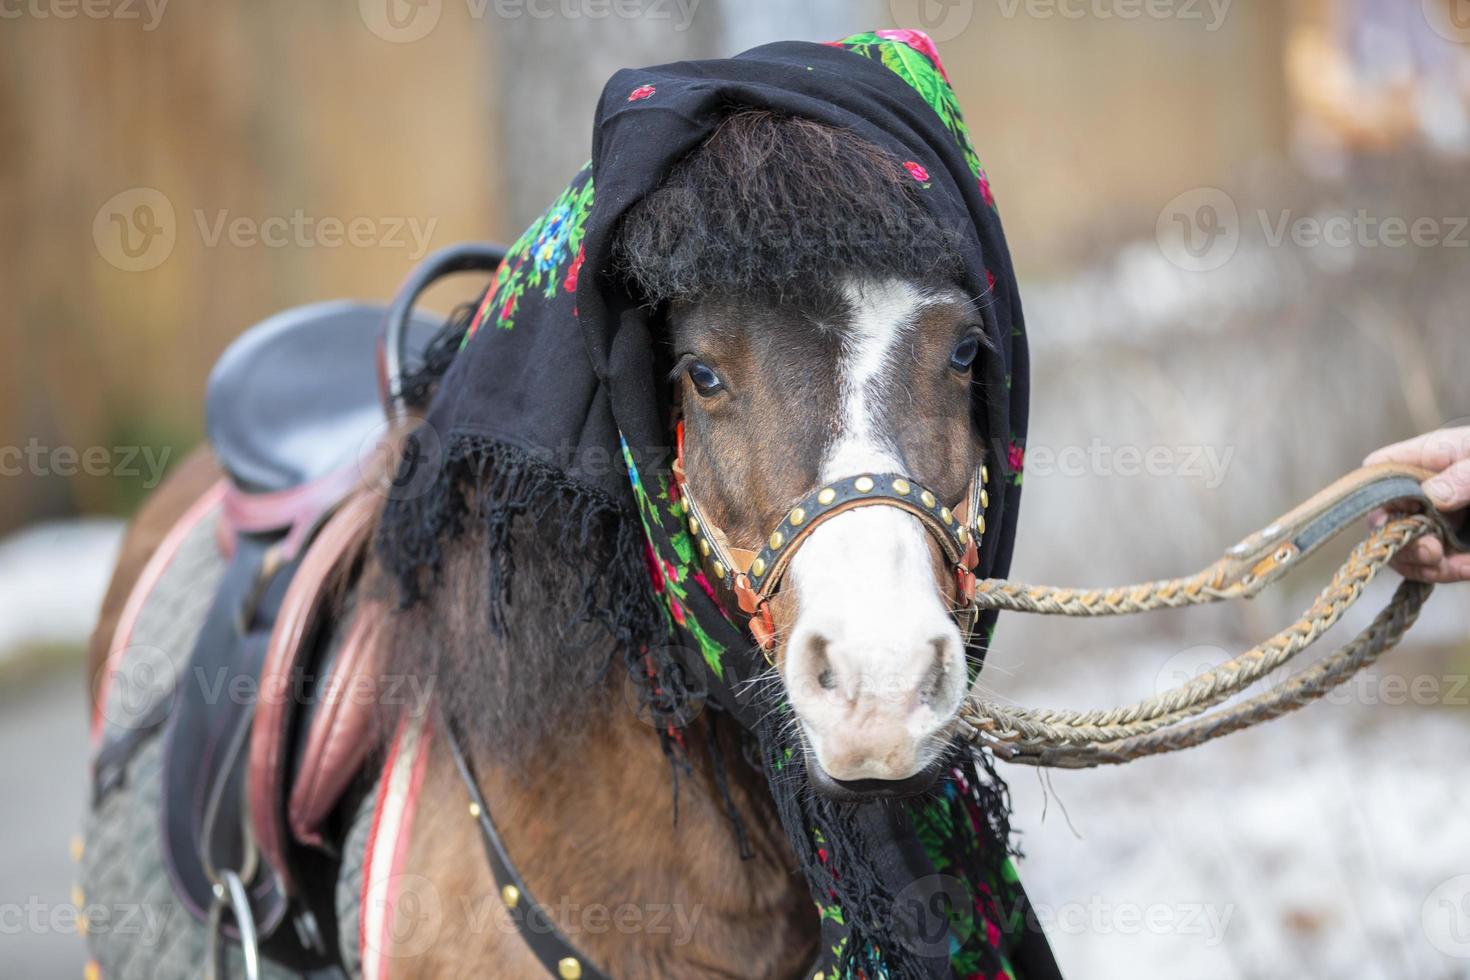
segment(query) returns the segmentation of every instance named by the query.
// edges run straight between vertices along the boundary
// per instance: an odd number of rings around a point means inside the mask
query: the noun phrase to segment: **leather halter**
[[[975,467],[963,498],[951,509],[937,494],[904,475],[888,473],[864,473],[825,483],[807,493],[790,508],[756,551],[733,546],[724,531],[709,520],[687,484],[684,462],[684,427],[682,418],[676,426],[676,458],[672,466],[681,513],[686,517],[702,563],[716,589],[748,620],[748,628],[769,661],[774,663],[775,627],[770,605],[794,557],[816,527],[842,513],[865,506],[891,506],[914,516],[937,542],[955,576],[958,597],[963,604],[954,612],[968,642],[979,612],[974,600],[979,551],[985,529],[984,513],[989,504],[988,465]]]

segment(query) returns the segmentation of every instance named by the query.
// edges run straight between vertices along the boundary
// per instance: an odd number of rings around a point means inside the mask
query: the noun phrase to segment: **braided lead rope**
[[[1376,574],[1398,551],[1434,527],[1429,519],[1417,515],[1384,525],[1356,548],[1331,581],[1297,622],[1233,659],[1169,691],[1122,708],[1088,711],[1057,711],[997,708],[993,718],[1001,727],[1015,729],[1024,737],[1036,737],[1035,723],[1084,729],[1076,735],[1077,741],[1091,741],[1103,737],[1097,730],[1121,728],[1186,713],[1194,714],[1241,691],[1295,657],[1341,618]],[[1118,614],[1168,607],[1144,596],[1132,608],[1118,609]],[[1075,591],[1036,587],[1027,591],[1044,602],[1046,593]],[[1124,737],[1154,729],[1142,727],[1114,735]],[[991,593],[980,587],[982,605],[989,601]],[[1089,604],[1094,616],[1104,606]]]
[[[1233,659],[1165,693],[1116,709],[1080,711],[1011,708],[976,696],[960,711],[960,734],[992,749],[999,757],[1019,763],[1070,768],[1120,763],[1144,756],[1186,748],[1278,716],[1317,699],[1367,665],[1396,643],[1413,622],[1433,586],[1406,581],[1367,629],[1319,663],[1261,695],[1204,718],[1196,718],[1292,660],[1337,622],[1383,566],[1423,534],[1445,534],[1444,525],[1429,515],[1412,515],[1389,521],[1358,546],[1299,621]],[[1194,576],[1103,591],[1031,586],[992,580],[977,583],[976,601],[984,608],[1073,616],[1121,615],[1253,596],[1277,575],[1229,575],[1233,566],[1227,557]]]
[[[1043,740],[1000,741],[983,732],[974,736],[1008,761],[1048,767],[1083,768],[1106,764],[1118,764],[1146,756],[1184,749],[1275,718],[1317,700],[1361,670],[1375,662],[1382,652],[1393,647],[1414,621],[1433,587],[1424,583],[1405,581],[1399,586],[1393,600],[1379,613],[1370,627],[1344,647],[1278,687],[1217,714],[1143,735],[1110,743],[1058,747]]]

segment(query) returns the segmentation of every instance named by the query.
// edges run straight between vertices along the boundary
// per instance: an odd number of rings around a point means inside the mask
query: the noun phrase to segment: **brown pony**
[[[758,542],[796,498],[821,483],[865,472],[905,472],[948,499],[959,499],[982,451],[969,408],[972,365],[985,353],[977,311],[954,286],[946,235],[923,218],[899,164],[852,134],[764,113],[738,113],[626,221],[625,272],[652,295],[673,296],[669,355],[687,427],[686,479],[733,543]],[[489,634],[488,540],[479,524],[468,520],[465,532],[445,547],[441,573],[445,588],[387,618],[374,669],[418,676],[455,705],[482,792],[519,871],[565,934],[603,970],[614,977],[795,977],[815,958],[818,928],[807,885],[796,867],[764,781],[725,729],[706,739],[708,718],[693,718],[685,732],[690,768],[672,767],[621,672],[604,668],[623,661],[612,639],[592,628],[560,629],[577,588],[552,562],[522,561],[502,637]],[[839,515],[812,532],[774,606],[778,633],[774,674],[805,740],[811,790],[854,800],[884,794],[883,784],[924,786],[966,691],[965,647],[952,617],[954,580],[933,541],[912,516],[879,506]],[[503,899],[484,860],[477,823],[442,730],[430,730],[418,806],[383,933],[395,977],[534,976],[542,969],[503,914]],[[139,513],[128,534],[92,649],[91,676],[100,676],[120,610],[144,563],[177,517],[221,476],[207,452],[184,463]],[[692,263],[672,245],[687,226],[689,201],[701,203],[701,234],[717,237],[758,211],[787,209],[817,188],[828,207],[810,232],[763,244],[758,262],[712,249]],[[835,247],[873,253],[838,276],[763,290],[760,270],[810,269]],[[882,243],[833,242],[844,234],[842,208],[891,209],[893,233]],[[393,604],[395,582],[369,558],[355,593]],[[511,531],[520,555],[536,556],[547,532],[524,519]],[[743,860],[731,841],[727,798],[745,816],[752,859]],[[753,289],[731,293],[726,263],[738,260]],[[378,731],[385,742],[403,720],[390,714]],[[723,787],[709,758],[714,751],[725,759]]]

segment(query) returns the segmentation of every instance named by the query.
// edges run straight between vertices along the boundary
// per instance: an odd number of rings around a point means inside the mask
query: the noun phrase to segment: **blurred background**
[[[0,977],[77,976],[85,959],[72,915],[70,841],[85,800],[85,691],[80,658],[126,515],[202,437],[201,393],[213,360],[248,325],[288,306],[343,296],[381,300],[427,251],[465,239],[511,240],[589,155],[590,115],[603,80],[618,67],[728,54],[782,37],[826,40],[875,26],[922,27],[936,39],[1000,202],[1020,276],[1034,355],[1033,414],[1015,578],[1084,586],[1189,572],[1386,443],[1470,417],[1470,3],[1465,0],[861,0],[340,0],[334,3],[26,0],[0,4],[0,735]],[[1094,773],[1009,772],[1025,856],[1021,871],[1068,976],[1466,978],[1470,966],[1470,588],[1445,587],[1400,649],[1321,706],[1182,755]],[[1289,622],[1344,553],[1339,549],[1254,604],[1126,623],[1003,622],[983,684],[1027,704],[1092,708],[1168,688]],[[1378,585],[1345,627],[1360,628],[1393,585]],[[430,300],[446,310],[475,287],[461,283]]]

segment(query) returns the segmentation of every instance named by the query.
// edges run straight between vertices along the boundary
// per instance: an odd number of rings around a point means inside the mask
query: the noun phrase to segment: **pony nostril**
[[[933,709],[942,696],[947,686],[949,667],[947,652],[950,638],[943,636],[936,636],[929,641],[934,653],[934,660],[925,674],[919,687],[919,696],[921,703]]]
[[[818,634],[812,636],[808,644],[808,650],[810,658],[809,670],[816,678],[818,684],[823,690],[830,691],[835,690],[837,686],[836,676],[828,652],[828,639],[824,636]]]

